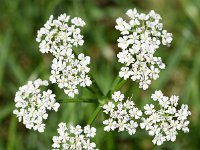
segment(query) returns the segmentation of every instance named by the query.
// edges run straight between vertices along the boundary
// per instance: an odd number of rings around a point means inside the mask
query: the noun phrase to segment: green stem
[[[86,86],[86,87],[91,93],[96,94],[98,98],[102,97],[103,93],[102,95],[102,92],[99,90],[100,89],[95,87],[96,83],[97,82],[93,82],[92,86]]]
[[[93,74],[89,73],[91,78],[94,82],[93,84],[96,88],[97,91],[100,95],[104,95],[101,89],[97,83],[95,79],[92,75]]]
[[[121,78],[117,75],[115,78],[114,82],[113,82],[111,90],[113,90],[121,80]]]
[[[100,97],[103,95],[104,95],[100,88],[96,82],[96,81],[92,74],[91,73],[90,71],[88,74],[90,77],[92,81],[92,86],[94,87],[88,86],[85,87],[92,93],[94,93],[98,94],[99,98]],[[74,55],[76,59],[78,59],[78,55],[75,50]]]
[[[98,103],[98,99],[85,99],[81,98],[77,98],[75,99],[61,99],[57,101],[60,103],[75,103],[79,102],[88,103]]]
[[[95,93],[95,92],[90,86],[86,86],[86,87],[91,93]]]
[[[89,125],[91,125],[94,121],[98,115],[102,108],[102,105],[100,103],[99,105],[96,109],[95,111],[90,118],[88,122]]]
[[[122,80],[111,90],[111,94],[116,91],[120,89],[126,82],[126,80]]]

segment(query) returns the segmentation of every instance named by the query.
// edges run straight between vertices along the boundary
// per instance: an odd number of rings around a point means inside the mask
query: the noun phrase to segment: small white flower
[[[118,129],[119,132],[124,131],[129,131],[127,132],[131,135],[135,133],[138,126],[138,123],[135,121],[138,120],[142,115],[142,111],[135,107],[133,101],[129,100],[131,99],[124,100],[124,94],[120,94],[122,93],[119,91],[112,93],[112,100],[108,102],[109,103],[103,105],[103,112],[104,112],[110,117],[102,122],[105,125],[104,130],[108,132],[113,130]]]
[[[154,11],[150,11],[148,14],[138,13],[136,9],[129,9],[126,13],[129,18],[128,21],[121,18],[117,18],[116,20],[117,26],[116,24],[115,28],[120,31],[122,36],[119,37],[118,42],[118,47],[123,50],[117,54],[118,60],[121,63],[125,65],[121,69],[119,73],[119,77],[126,79],[130,78],[134,81],[139,82],[139,88],[146,90],[151,83],[151,79],[155,80],[159,78],[160,69],[164,69],[165,65],[162,61],[160,57],[155,57],[154,54],[161,44],[169,46],[172,41],[172,34],[167,32],[166,30],[163,30],[163,24],[159,22],[161,19],[160,15],[155,13]]]
[[[105,104],[103,107],[105,113],[108,114],[109,112],[113,112],[114,110],[115,105],[111,102],[108,102],[108,104]]]
[[[114,92],[113,96],[112,94],[112,98],[115,102],[122,101],[124,99],[124,95],[120,93],[122,92],[118,91],[116,92]]]
[[[146,104],[144,107],[145,113],[146,115],[150,115],[155,112],[154,105],[152,104],[148,105],[150,104]]]
[[[149,134],[149,135],[154,136],[154,138],[152,142],[157,145],[160,145],[164,143],[162,142],[169,141],[175,141],[176,139],[176,135],[178,134],[177,130],[181,130],[185,132],[189,132],[189,130],[188,126],[189,122],[187,119],[190,114],[191,116],[191,112],[188,109],[188,105],[182,105],[180,109],[178,110],[177,111],[178,101],[178,96],[174,96],[174,95],[170,97],[164,96],[162,92],[160,91],[155,91],[155,92],[151,97],[154,101],[158,101],[160,108],[159,110],[156,110],[154,105],[152,104],[146,104],[144,107],[145,112],[143,113],[147,116],[142,118],[142,122],[140,125],[141,128],[147,130]]]
[[[75,149],[81,150],[79,149],[92,150],[96,150],[96,145],[95,143],[90,141],[90,138],[93,138],[96,134],[96,129],[93,127],[88,126],[90,125],[85,126],[83,130],[80,125],[74,126],[70,126],[70,128],[68,129],[65,123],[61,122],[58,126],[59,126],[57,130],[59,135],[52,138],[53,142],[52,147],[57,150],[58,149],[63,149],[65,150],[72,149],[76,150]]]
[[[115,130],[117,128],[117,124],[116,121],[112,120],[114,119],[109,118],[109,119],[103,121],[103,124],[108,126],[103,127],[105,128],[103,129],[108,132],[111,130]]]
[[[74,25],[82,27],[85,26],[85,22],[80,18],[78,17],[76,17],[71,20],[71,21]]]
[[[158,90],[160,91],[155,91],[154,95],[153,93],[151,97],[154,101],[160,100],[163,96],[163,95],[162,91]]]
[[[84,127],[84,132],[86,135],[86,137],[94,137],[96,134],[96,128],[92,127],[91,127],[88,125]]]
[[[28,129],[32,129],[36,130],[40,132],[44,132],[45,126],[45,125],[42,120],[46,120],[48,117],[47,110],[51,110],[58,111],[60,104],[56,102],[55,98],[55,94],[53,94],[51,90],[43,91],[41,91],[40,87],[43,86],[48,86],[48,82],[46,80],[42,81],[41,79],[38,79],[34,81],[30,81],[25,85],[19,88],[19,91],[16,92],[15,99],[15,105],[16,109],[12,112],[18,117],[19,122],[23,122]]]

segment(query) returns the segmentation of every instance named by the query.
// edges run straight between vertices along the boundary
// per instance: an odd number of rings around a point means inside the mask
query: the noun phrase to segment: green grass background
[[[43,55],[39,52],[38,45],[35,40],[37,34],[37,30],[44,24],[51,14],[57,16],[62,13],[66,13],[72,16],[80,16],[86,21],[87,25],[83,30],[85,45],[76,49],[79,52],[83,52],[91,56],[91,71],[99,87],[104,94],[109,91],[121,65],[117,62],[116,55],[119,50],[116,41],[120,33],[114,29],[116,18],[124,15],[127,9],[136,8],[142,12],[148,12],[153,9],[162,16],[165,29],[174,34],[171,48],[161,47],[156,55],[161,56],[166,64],[166,69],[160,73],[160,78],[156,81],[154,81],[148,90],[144,91],[138,88],[138,84],[134,82],[128,81],[122,90],[127,96],[133,96],[133,100],[140,108],[145,104],[150,102],[150,96],[153,91],[160,89],[167,95],[175,94],[180,96],[180,103],[187,103],[190,107],[192,114],[190,118],[191,124],[189,125],[190,133],[188,134],[179,133],[176,142],[166,142],[163,146],[157,147],[151,143],[152,138],[148,136],[146,132],[139,130],[135,135],[131,136],[126,133],[119,133],[115,132],[105,133],[103,130],[102,121],[104,117],[101,112],[95,121],[92,125],[98,129],[95,141],[100,150],[149,150],[153,149],[158,150],[200,150],[200,46],[200,0],[97,0],[12,0],[0,0],[0,150],[51,150],[52,136],[56,134],[57,124],[62,121],[68,124],[78,124],[85,125],[94,111],[97,105],[93,104],[71,103],[63,103],[58,112],[50,112],[49,117],[46,123],[46,129],[44,133],[40,134],[31,130],[27,130],[22,123],[18,123],[17,119],[12,113],[14,106],[14,96],[19,87],[26,83],[29,80],[33,80],[39,77],[43,79],[48,79],[50,69],[51,59],[51,55]],[[61,91],[53,85],[52,88],[56,93],[57,97],[61,98],[65,98],[62,89]],[[91,97],[95,96],[84,89],[80,91],[80,98],[84,95]]]

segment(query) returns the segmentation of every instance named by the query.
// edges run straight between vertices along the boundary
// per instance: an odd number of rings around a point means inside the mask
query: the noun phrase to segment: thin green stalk
[[[76,103],[80,102],[87,103],[98,103],[98,99],[86,99],[80,98],[76,98],[74,99],[61,99],[57,101],[60,103]]]
[[[7,105],[1,108],[0,113],[0,122],[1,124],[2,120],[9,116],[12,112],[14,108],[14,104],[13,103],[11,104],[10,102],[10,105]]]
[[[89,125],[91,125],[97,117],[102,108],[102,105],[100,103],[99,105],[94,112],[90,118],[88,122]]]
[[[126,82],[126,80],[122,80],[111,90],[111,94],[115,91],[119,90]]]
[[[16,139],[16,134],[17,124],[17,120],[15,116],[13,115],[10,121],[9,131],[8,135],[7,150],[11,150],[15,149]]]
[[[97,83],[92,74],[89,72],[88,74],[90,77],[91,78],[93,87],[89,86],[84,87],[86,88],[92,93],[94,93],[98,95],[98,97],[102,97],[100,96],[104,95]],[[74,55],[76,59],[78,59],[78,55],[75,50]]]
[[[101,95],[104,95],[102,91],[101,90],[101,89],[94,78],[91,73],[89,73],[92,80],[94,81],[93,84],[96,88],[97,92]]]
[[[101,91],[100,92],[99,88],[97,88],[93,86],[94,87],[87,86],[86,87],[91,93],[96,94],[97,97],[99,98],[103,95]],[[96,81],[95,83],[94,81],[92,85],[96,85]]]
[[[113,82],[111,90],[113,90],[121,80],[121,78],[117,75],[115,78],[114,82]]]
[[[5,66],[6,68],[6,64],[9,59],[8,58],[10,49],[10,45],[12,44],[10,44],[12,40],[12,33],[13,33],[11,29],[12,28],[8,28],[8,29],[5,34],[6,35],[1,37],[3,38],[0,40],[1,41],[0,43],[0,47],[1,51],[0,52],[0,88],[3,82],[4,76],[4,71],[6,71]]]
[[[92,93],[96,93],[93,88],[92,88],[89,86],[84,87],[86,88]]]

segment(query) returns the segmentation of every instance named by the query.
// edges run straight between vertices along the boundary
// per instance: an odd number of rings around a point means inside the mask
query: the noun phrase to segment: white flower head
[[[49,80],[53,83],[57,83],[59,88],[65,89],[63,90],[69,97],[73,97],[79,93],[78,86],[84,87],[89,86],[92,84],[90,77],[87,75],[90,70],[88,66],[90,63],[90,57],[86,56],[82,53],[77,56],[75,54],[73,51],[73,47],[81,46],[84,42],[83,37],[80,33],[80,27],[85,26],[85,22],[81,18],[77,17],[70,19],[70,17],[65,14],[61,14],[57,19],[53,19],[53,16],[50,16],[49,20],[45,24],[38,32],[37,41],[41,44],[39,45],[41,53],[51,53],[55,56],[52,62],[51,70],[51,74]]]
[[[45,23],[44,27],[41,28],[38,32],[38,34],[36,40],[39,44],[40,51],[43,53],[52,53],[55,57],[59,57],[65,55],[66,55],[67,51],[72,49],[73,46],[77,47],[78,46],[82,46],[84,42],[83,37],[80,32],[81,31],[80,28],[81,27],[85,26],[85,22],[80,18],[78,17],[72,18],[70,21],[70,16],[69,16],[65,14],[61,14],[57,19],[54,19],[53,16],[50,16],[49,20]]]
[[[125,100],[124,98],[124,94],[121,94],[121,92],[119,90],[112,95],[112,99],[108,103],[103,105],[103,112],[109,116],[109,118],[103,121],[104,126],[105,124],[104,130],[108,132],[113,130],[118,129],[119,132],[124,131],[128,131],[128,132],[130,135],[135,134],[136,130],[136,129],[138,126],[137,120],[142,116],[142,112],[136,107],[134,106],[135,104],[129,99]]]
[[[88,75],[88,71],[89,73],[90,69],[88,66],[90,63],[90,57],[88,56],[84,56],[84,54],[83,53],[79,54],[77,60],[75,57],[74,59],[74,54],[70,53],[69,56],[67,56],[63,58],[54,58],[53,61],[51,68],[51,76],[50,74],[49,80],[53,83],[57,83],[59,88],[65,89],[64,90],[64,91],[69,97],[73,97],[77,94],[79,93],[78,86],[84,87],[89,86],[93,83]]]
[[[83,149],[88,150],[98,150],[96,149],[96,145],[93,141],[92,143],[90,138],[93,138],[96,134],[96,129],[93,127],[91,127],[88,125],[83,128],[79,125],[75,126],[70,126],[70,128],[67,128],[66,124],[61,122],[58,126],[59,126],[57,130],[59,135],[58,136],[54,136],[52,140],[53,140],[53,144],[52,145],[53,149],[57,150],[58,149],[70,150],[69,149],[75,150],[79,150]]]
[[[169,141],[175,141],[176,139],[176,135],[178,134],[177,130],[181,130],[185,132],[185,133],[190,131],[189,130],[188,126],[189,122],[187,119],[190,114],[191,116],[191,112],[188,109],[188,105],[182,105],[179,110],[178,108],[177,110],[178,102],[178,96],[174,96],[174,95],[170,97],[164,96],[162,92],[160,91],[155,91],[155,93],[151,96],[153,100],[158,102],[161,109],[157,110],[156,110],[154,105],[152,104],[146,104],[144,107],[144,113],[146,117],[143,117],[142,120],[143,121],[140,125],[142,129],[144,129],[148,131],[149,135],[154,136],[153,143],[157,145],[160,145],[164,143],[162,142]]]
[[[164,69],[165,65],[162,61],[160,57],[153,56],[154,54],[161,44],[169,46],[172,40],[172,34],[163,29],[163,25],[160,21],[161,19],[160,15],[156,13],[152,10],[148,14],[138,13],[136,9],[129,9],[126,14],[130,20],[125,20],[122,18],[115,19],[117,24],[115,28],[121,32],[121,36],[118,40],[118,47],[123,50],[117,54],[118,60],[120,63],[124,64],[119,73],[119,77],[126,79],[130,78],[134,81],[139,82],[139,87],[145,90],[148,88],[151,83],[151,79],[156,80],[159,76],[160,69]]]
[[[34,81],[30,81],[25,85],[19,88],[19,91],[16,92],[15,99],[15,105],[16,109],[12,112],[17,115],[18,120],[24,124],[28,129],[32,129],[36,130],[40,132],[44,132],[45,126],[45,125],[42,120],[46,120],[48,117],[47,110],[52,110],[57,111],[60,105],[60,104],[56,102],[55,98],[55,94],[53,94],[51,90],[48,89],[47,91],[41,91],[40,87],[43,86],[47,86],[48,84],[47,80],[42,81],[41,79],[38,79]]]

